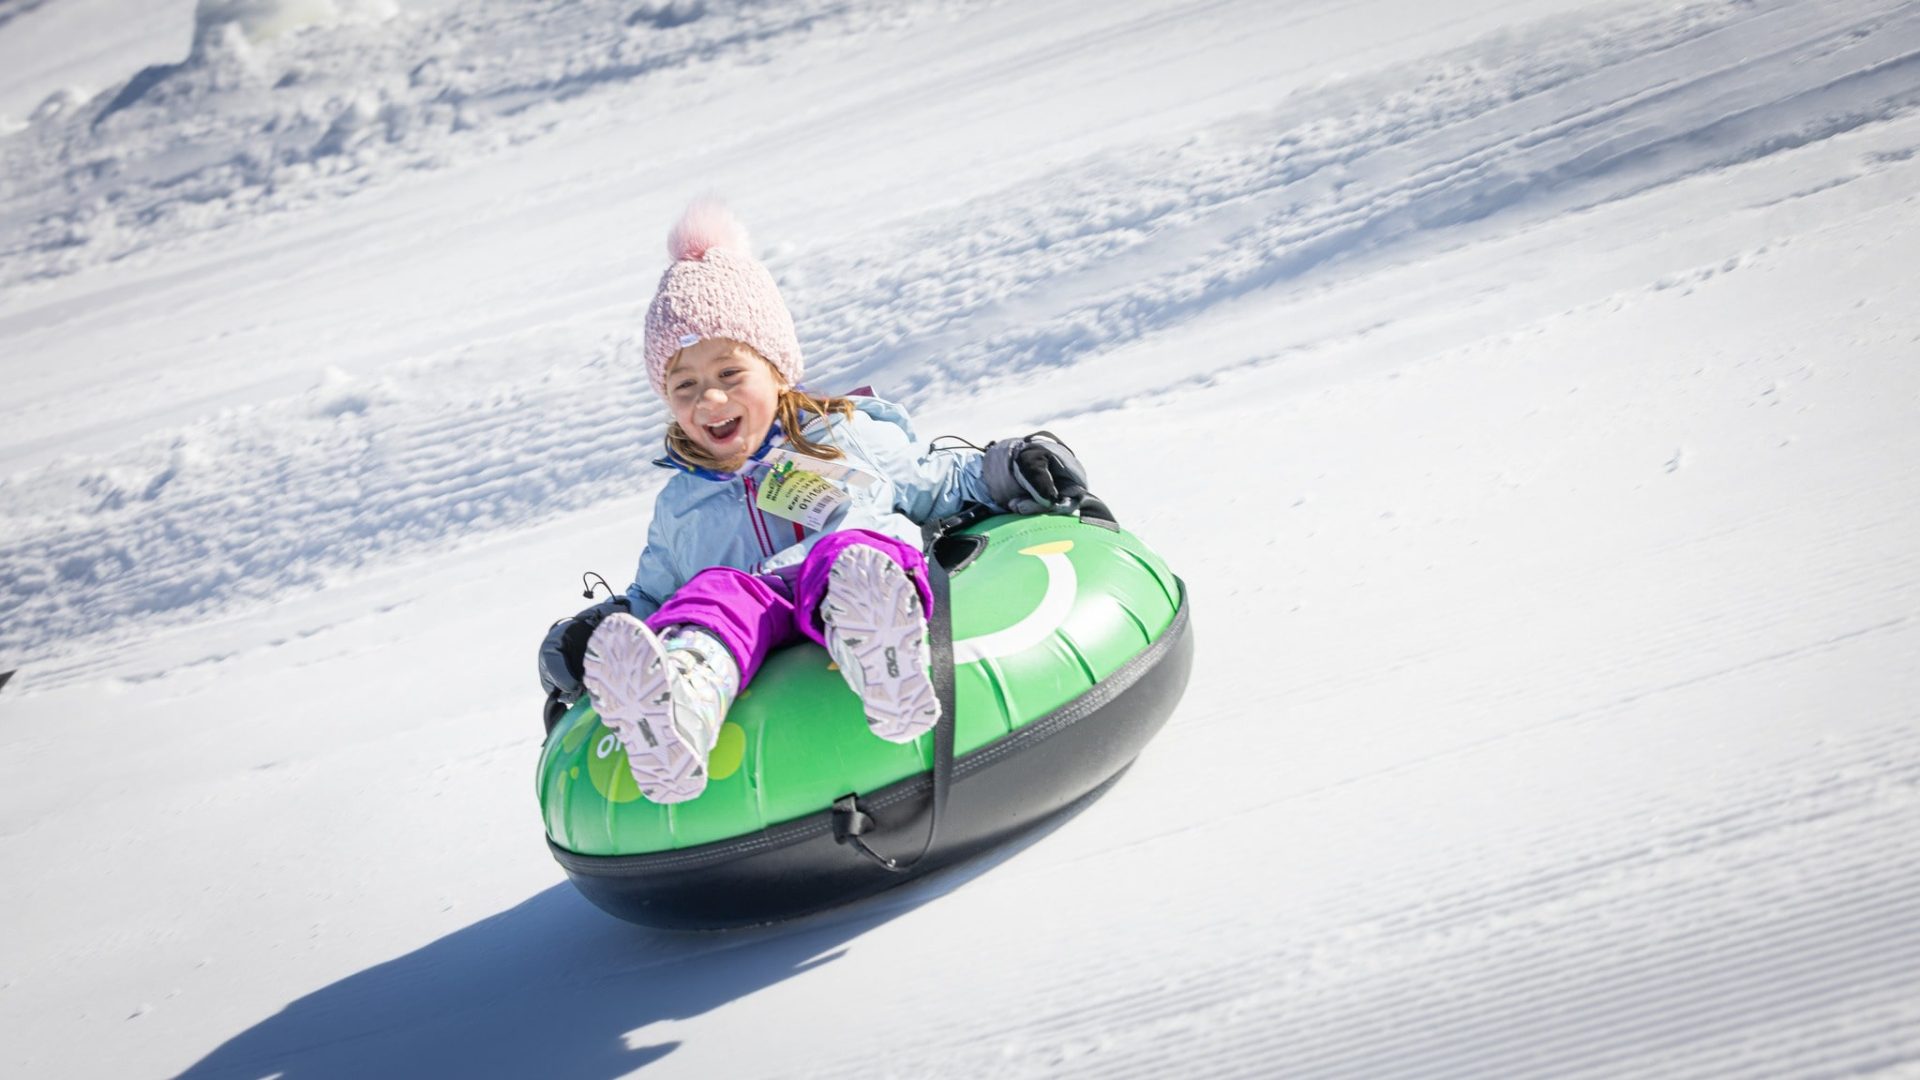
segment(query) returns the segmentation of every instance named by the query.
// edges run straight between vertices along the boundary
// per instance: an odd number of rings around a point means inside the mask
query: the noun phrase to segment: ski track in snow
[[[801,321],[815,387],[873,383],[922,412],[1061,424],[1096,471],[1120,467],[1114,505],[1188,580],[1202,647],[1180,710],[1115,791],[1037,841],[840,913],[727,936],[657,934],[604,919],[558,879],[526,797],[534,695],[519,658],[583,547],[627,552],[640,524],[662,412],[635,376],[637,316],[652,277],[580,280],[581,292],[500,308],[436,296],[374,348],[278,298],[353,267],[489,224],[488,242],[612,215],[640,182],[671,189],[679,148],[630,172],[554,169],[519,187],[481,181],[617,133],[635,110],[744,93],[728,74],[847,78],[837,103],[702,149],[702,163],[795,162],[865,118],[906,130],[954,99],[992,109],[1002,82],[1056,63],[1071,75],[1208,41],[1203,28],[1324,32],[1338,5],[1232,2],[1046,13],[987,3],[465,3],[379,28],[337,27],[256,52],[230,38],[0,140],[0,363],[21,385],[0,419],[0,671],[25,666],[1,696],[0,850],[0,910],[17,930],[0,959],[0,1030],[9,1075],[458,1075],[1739,1077],[1912,1075],[1920,1063],[1920,500],[1916,310],[1904,253],[1920,241],[1920,7],[1891,1],[1706,3],[1571,10],[1449,49],[1275,92],[1251,75],[1201,129],[1063,147],[1042,166],[847,232],[802,227],[765,251]],[[212,291],[313,328],[308,352],[234,369],[255,329],[163,345],[75,380],[28,360],[103,320],[139,333],[206,318]],[[896,44],[911,76],[862,99],[836,38]],[[972,32],[996,45],[924,65],[912,41]],[[1219,437],[1247,469],[1202,467]]]
[[[1920,1054],[1920,1003],[1912,991],[1920,934],[1903,899],[1920,868],[1920,841],[1894,824],[1911,819],[1920,787],[1912,730],[1896,722],[1834,757],[1806,761],[1784,789],[1777,768],[1716,777],[1722,815],[1634,836],[1536,832],[1526,838],[1546,866],[1469,891],[1420,896],[1425,874],[1394,875],[1390,866],[1347,895],[1341,912],[1299,912],[1279,893],[1253,923],[1236,893],[1216,911],[1183,911],[1182,924],[1208,926],[1206,937],[1182,936],[1180,955],[1108,954],[1123,969],[1157,971],[1145,992],[1135,977],[1082,965],[1057,973],[1015,1012],[973,1018],[999,1037],[938,1040],[893,1064],[900,1075],[1160,1076],[1164,1075],[1413,1076],[1806,1075],[1864,1073]],[[1292,800],[1286,811],[1309,815],[1333,812],[1323,796]],[[1466,965],[1498,970],[1504,978],[1448,985]],[[1303,927],[1331,917],[1342,922],[1341,934],[1296,936]],[[1269,825],[1259,816],[1234,819],[1227,828],[1254,832]],[[806,1075],[845,1075],[859,1059],[849,1058]],[[986,948],[982,966],[1018,964]],[[1862,1029],[1895,1033],[1887,1043],[1858,1037]],[[1207,1054],[1209,1036],[1226,1034],[1217,1057]],[[1754,1037],[1774,1021],[1782,1025],[1777,1038]],[[1621,917],[1622,912],[1658,912],[1657,919]],[[1035,1010],[1033,1001],[1073,1004]]]
[[[1391,255],[1396,242],[1496,214],[1545,216],[1588,208],[1898,116],[1920,103],[1920,11],[1903,4],[1764,5],[1725,3],[1611,17],[1599,26],[1558,24],[1433,59],[1422,68],[1311,91],[1183,141],[1099,155],[1046,179],[935,211],[844,247],[858,254],[794,252],[777,259],[815,364],[814,386],[875,382],[909,404],[990,384],[1001,370],[1072,363],[1338,260]],[[631,377],[633,304],[595,319],[508,333],[402,363],[372,379],[331,371],[305,394],[196,420],[112,451],[68,457],[1,482],[0,652],[58,682],[61,666],[43,664],[94,635],[132,635],[323,584],[368,563],[441,551],[448,537],[524,524],[607,488],[652,484],[642,448],[657,444],[664,420],[650,394]],[[470,65],[431,101],[536,102],[626,83],[698,52],[748,48],[831,15],[775,6],[739,23],[713,15],[661,32],[690,40],[623,37],[532,82]],[[163,223],[197,183],[230,199],[252,188],[225,164],[121,184],[158,207],[129,243],[189,242],[193,232]],[[45,246],[0,254],[0,275],[20,280],[82,267]],[[63,203],[75,201],[74,133],[38,175]],[[184,106],[223,101],[219,73],[188,67]],[[384,138],[342,178],[367,183],[397,151]],[[0,206],[14,221],[50,199],[30,180]],[[452,29],[485,40],[487,22],[452,15]],[[446,377],[451,368],[489,379],[484,395]],[[436,54],[424,31],[386,48]],[[137,123],[141,99],[92,124]],[[340,197],[319,181],[290,187],[304,199]],[[233,130],[247,132],[260,117],[239,109]],[[206,157],[227,161],[217,129]]]

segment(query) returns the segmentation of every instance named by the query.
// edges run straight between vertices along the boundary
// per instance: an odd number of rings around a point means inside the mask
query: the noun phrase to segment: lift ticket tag
[[[784,452],[760,479],[760,496],[754,501],[761,511],[798,523],[805,528],[820,528],[840,508],[853,499],[823,473],[841,472],[841,479],[873,481],[857,470],[806,455]],[[826,465],[826,469],[815,470],[821,465]]]

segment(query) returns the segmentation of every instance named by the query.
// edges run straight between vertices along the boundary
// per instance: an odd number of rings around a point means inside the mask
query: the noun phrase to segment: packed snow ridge
[[[396,16],[400,10],[394,0],[199,0],[194,13],[196,43],[224,38],[230,28],[237,30],[250,42],[265,42],[301,28],[360,22],[377,23]]]
[[[523,4],[489,0],[409,14],[389,0],[204,0],[197,9],[192,54],[177,63],[156,65],[87,101],[58,92],[36,109],[31,126],[0,143],[0,170],[11,182],[1,214],[8,238],[0,248],[0,290],[59,277],[273,213],[318,205],[397,173],[475,160],[553,127],[558,103],[639,80],[652,71],[764,50],[772,40],[849,20],[847,5],[818,0],[646,4],[593,0],[530,11]]]

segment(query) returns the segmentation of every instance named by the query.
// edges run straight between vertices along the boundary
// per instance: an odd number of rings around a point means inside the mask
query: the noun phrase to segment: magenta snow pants
[[[712,567],[698,573],[644,622],[657,633],[674,624],[692,624],[712,633],[729,648],[740,670],[741,685],[747,685],[770,652],[803,636],[824,646],[824,631],[818,614],[834,561],[848,546],[865,545],[879,549],[912,575],[927,613],[933,612],[931,589],[926,579],[924,556],[917,548],[882,534],[856,528],[822,536],[799,564],[759,576],[729,567]]]

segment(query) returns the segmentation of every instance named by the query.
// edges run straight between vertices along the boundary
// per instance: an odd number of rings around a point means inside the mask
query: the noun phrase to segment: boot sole
[[[845,675],[852,676],[851,665],[857,668],[858,680],[848,679],[860,696],[870,729],[881,738],[898,743],[911,742],[937,724],[941,707],[928,673],[927,625],[918,591],[910,578],[884,552],[858,545],[841,552],[830,570],[827,594],[822,606],[829,650]]]
[[[707,769],[685,733],[673,721],[670,688],[662,643],[639,619],[617,612],[605,618],[590,639],[585,655],[583,681],[603,722],[614,731],[627,752],[629,769],[642,794],[652,802],[666,804],[691,800],[703,792],[707,782]]]

